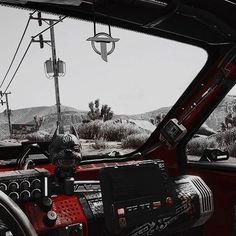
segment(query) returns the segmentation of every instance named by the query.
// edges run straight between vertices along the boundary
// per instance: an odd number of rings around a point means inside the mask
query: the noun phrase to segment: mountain
[[[164,108],[160,108],[149,112],[139,114],[131,115],[124,115],[126,114],[118,115],[114,115],[114,118],[127,119],[133,119],[142,120],[146,120],[150,121],[151,118],[155,119],[157,115],[163,115],[167,114],[167,113],[170,109],[170,107],[162,107]]]
[[[225,122],[225,118],[227,114],[231,113],[233,117],[236,117],[236,96],[234,95],[227,95],[222,101],[208,118],[205,122],[202,128],[202,130],[206,130],[204,132],[207,130],[208,133],[213,133],[220,129],[222,124],[220,123]],[[125,119],[131,119],[146,120],[150,121],[152,119],[156,119],[154,118],[158,115],[163,115],[167,113],[170,109],[170,107],[162,107],[164,108],[159,108],[159,109],[144,113],[141,114],[128,116],[129,115],[119,115],[118,118]]]
[[[52,114],[56,113],[56,106],[43,106],[39,107],[25,108],[22,109],[12,110],[11,115],[11,121],[12,123],[23,124],[34,122],[34,121],[33,117],[36,115],[40,117],[44,117],[49,115]],[[71,107],[61,106],[61,111],[64,112],[80,112],[76,109]],[[7,122],[7,119],[4,113],[5,112],[1,113],[0,114],[0,124]]]
[[[39,129],[45,130],[50,133],[51,133],[55,130],[56,126],[57,115],[56,110],[56,106],[43,106],[37,107],[28,108],[13,110],[11,117],[11,124],[34,124],[34,116],[43,117],[43,121],[42,125]],[[236,118],[236,96],[228,95],[223,100],[219,105],[209,117],[205,123],[205,126],[212,130],[212,132],[220,129],[221,125],[225,118],[227,114],[232,113]],[[161,116],[166,114],[170,109],[169,107],[164,107],[152,111],[140,114],[132,115],[114,115],[113,119],[129,120],[140,126],[148,127],[148,130],[151,130],[155,128],[155,126],[150,127],[151,125],[150,120],[153,119],[154,121],[157,116]],[[70,124],[76,124],[81,122],[85,119],[87,119],[87,111],[80,111],[72,107],[61,106],[62,115],[62,119],[66,130],[68,130]],[[8,126],[6,114],[0,112],[0,140],[9,136]]]
[[[45,130],[50,133],[51,133],[55,130],[56,126],[57,114],[56,106],[42,106],[40,107],[36,107],[28,108],[13,110],[11,112],[11,123],[14,124],[35,124],[34,117],[34,116],[43,117],[43,121],[42,126],[39,128]],[[63,121],[66,126],[72,123],[78,123],[82,121],[87,114],[87,112],[85,111],[80,111],[74,108],[65,106],[61,106],[61,110],[62,118]],[[9,136],[9,134],[8,123],[6,115],[4,113],[0,113],[0,140]]]

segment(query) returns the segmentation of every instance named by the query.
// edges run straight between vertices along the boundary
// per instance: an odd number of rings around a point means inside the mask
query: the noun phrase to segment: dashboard
[[[52,165],[44,166],[44,168],[37,168],[22,170],[14,170],[4,171],[0,173],[0,190],[4,193],[20,207],[29,220],[38,235],[44,236],[51,235],[82,236],[125,235],[129,236],[146,235],[169,235],[187,229],[203,225],[209,219],[212,214],[214,209],[212,192],[200,177],[188,175],[170,178],[166,170],[164,160],[151,160],[130,162],[115,164],[110,163],[110,165],[105,167],[101,167],[98,173],[98,178],[85,180],[80,179],[74,176],[68,177],[61,181],[52,170]],[[7,232],[11,230],[11,226],[6,227],[1,230]]]

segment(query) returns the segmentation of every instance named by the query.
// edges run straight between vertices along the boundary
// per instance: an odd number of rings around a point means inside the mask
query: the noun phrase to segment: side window
[[[214,111],[204,123],[193,137],[188,143],[186,147],[186,151],[188,160],[193,161],[197,161],[201,160],[206,161],[225,161],[229,162],[236,163],[236,95],[232,95],[236,93],[236,89],[233,89],[224,99],[217,107]]]

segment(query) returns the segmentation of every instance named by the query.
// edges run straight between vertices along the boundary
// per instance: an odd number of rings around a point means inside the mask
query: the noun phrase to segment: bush
[[[216,134],[216,140],[219,144],[220,146],[225,147],[223,146],[228,146],[234,143],[235,143],[236,139],[236,128],[232,128],[234,129],[227,130],[223,132]]]
[[[87,123],[78,125],[78,133],[81,138],[86,139],[103,139],[107,141],[120,141],[128,136],[132,134],[139,134],[143,132],[143,130],[135,125],[128,123],[115,123],[111,121],[104,122],[97,120]]]
[[[95,120],[97,121],[92,121],[88,123],[81,123],[78,127],[78,133],[80,137],[80,138],[87,139],[95,139],[99,138],[100,134],[100,131],[103,124],[103,122],[99,120]]]
[[[36,131],[38,132],[31,133],[24,135],[23,134],[21,138],[24,138],[30,140],[28,141],[39,142],[46,142],[51,141],[51,137],[52,138],[49,133],[48,133],[44,131]]]
[[[135,125],[128,123],[113,123],[112,121],[108,121],[107,123],[106,121],[101,129],[101,136],[108,141],[120,141],[126,137],[132,134],[137,134],[142,132],[140,128]]]
[[[229,156],[234,157],[236,157],[236,143],[234,143],[232,144],[227,147],[227,151],[229,152]]]
[[[128,136],[122,140],[122,147],[125,148],[138,148],[144,144],[146,142],[150,135],[148,133],[144,132],[145,133],[133,134],[132,134]]]
[[[194,138],[189,141],[187,145],[187,154],[192,155],[201,156],[203,152],[206,148],[217,148],[218,146],[218,145],[215,139],[208,139],[201,137],[197,137],[199,138]]]

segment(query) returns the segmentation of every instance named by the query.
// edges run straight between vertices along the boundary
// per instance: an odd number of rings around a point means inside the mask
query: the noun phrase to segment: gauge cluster
[[[48,170],[39,168],[34,168],[36,169],[20,170],[12,171],[0,172],[0,190],[7,194],[10,198],[16,202],[23,202],[31,200],[33,201],[41,198],[48,195],[49,189],[49,179],[50,173]]]

